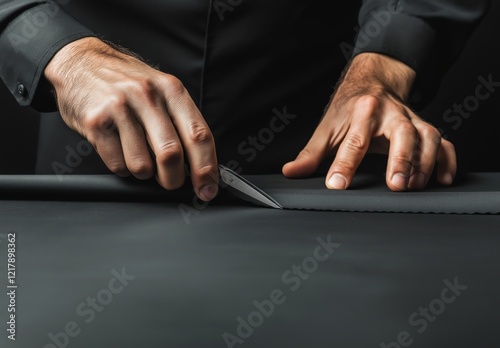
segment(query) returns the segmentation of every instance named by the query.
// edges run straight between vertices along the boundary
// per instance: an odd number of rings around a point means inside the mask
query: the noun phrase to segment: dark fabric
[[[158,198],[165,201],[173,201],[189,196],[193,191],[188,179],[180,190],[170,191],[162,189],[154,180],[142,181],[132,178],[124,178],[114,175],[63,175],[59,176],[53,175],[0,175],[0,191],[4,197],[26,199],[30,198],[37,199],[44,197],[57,200],[80,200],[85,199],[111,201],[150,199],[154,199]]]
[[[48,334],[58,335],[70,321],[82,329],[76,337],[70,337],[67,347],[75,348],[144,347],[212,348],[227,347],[222,336],[226,332],[236,336],[239,316],[246,321],[251,313],[257,310],[254,303],[270,299],[271,290],[280,289],[286,297],[243,342],[232,347],[349,348],[383,347],[395,341],[407,332],[414,348],[442,348],[499,347],[500,343],[498,332],[500,241],[500,216],[345,213],[301,211],[281,211],[233,205],[212,204],[192,215],[187,225],[176,204],[164,203],[55,202],[41,201],[0,201],[0,269],[7,270],[7,233],[15,232],[17,240],[17,342],[8,341],[5,330],[0,336],[0,347],[52,347]],[[302,280],[292,273],[292,266],[310,269],[315,250],[320,244],[319,239],[339,244],[329,258],[322,262]],[[108,301],[106,294],[114,270],[121,273],[122,269],[132,280],[104,306],[97,302],[99,312],[86,304],[88,297]],[[0,320],[7,323],[6,271],[1,271],[0,286],[4,294],[0,297]],[[451,303],[445,304],[441,299],[455,296],[444,283],[454,280],[464,289]],[[430,319],[424,321],[420,308],[428,313]],[[323,248],[320,256],[327,255]]]
[[[385,177],[372,174],[363,174],[357,175],[350,189],[345,191],[334,191],[326,189],[323,177],[296,180],[288,179],[281,175],[251,175],[246,178],[281,204],[286,209],[346,211],[377,212],[446,213],[465,214],[500,214],[500,173],[472,173],[460,177],[453,187],[442,187],[432,183],[427,190],[416,192],[391,192],[386,186]],[[5,197],[21,199],[39,199],[43,197],[56,200],[98,200],[111,201],[152,199],[161,201],[180,202],[192,201],[195,197],[188,177],[183,189],[174,191],[166,191],[153,181],[142,182],[133,178],[124,179],[113,175],[31,175],[13,176],[5,175],[0,177],[0,193]],[[229,193],[224,190],[218,201],[235,200]]]
[[[328,190],[325,186],[325,178],[321,177],[296,180],[292,180],[279,175],[267,176],[249,176],[248,179],[280,203],[287,209],[303,209],[345,211],[383,212],[402,212],[421,213],[496,214],[500,213],[500,175],[496,173],[477,173],[464,175],[451,187],[445,187],[432,184],[425,190],[414,192],[392,192],[386,187],[385,175],[356,175],[349,190],[343,191]]]

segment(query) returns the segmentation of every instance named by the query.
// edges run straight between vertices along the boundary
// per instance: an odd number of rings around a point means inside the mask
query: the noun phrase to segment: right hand
[[[388,159],[386,174],[386,184],[391,191],[419,190],[425,188],[437,163],[437,181],[443,185],[451,185],[457,172],[456,153],[453,144],[442,138],[438,130],[415,114],[405,102],[411,90],[416,74],[414,70],[400,61],[381,54],[373,53],[362,53],[354,58],[340,83],[322,120],[308,143],[294,161],[286,164],[283,168],[283,172],[287,177],[298,178],[311,175],[318,167],[323,160],[335,153],[335,158],[326,177],[326,186],[330,189],[347,189],[351,183],[358,167],[368,152],[387,154]]]
[[[197,196],[204,201],[209,201],[216,196],[218,189],[218,170],[214,139],[210,129],[184,86],[176,77],[161,72],[133,57],[118,51],[96,38],[84,38],[69,44],[61,49],[45,68],[45,76],[55,88],[59,109],[65,123],[88,140],[111,171],[121,176],[133,175],[140,179],[148,179],[154,175],[159,184],[168,190],[178,189],[185,181],[184,150],[190,166],[193,187]],[[150,154],[149,147],[155,155]]]

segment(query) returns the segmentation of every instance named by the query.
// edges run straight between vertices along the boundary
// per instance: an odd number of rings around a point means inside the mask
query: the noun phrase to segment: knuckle
[[[413,154],[409,153],[408,153],[399,152],[392,155],[391,158],[394,164],[401,166],[408,167],[408,168],[412,166],[413,164],[414,158]]]
[[[93,115],[87,115],[82,118],[81,123],[84,129],[91,133],[105,133],[113,131],[116,127],[113,118],[104,113],[98,113]]]
[[[91,132],[96,132],[109,133],[115,130],[117,121],[129,115],[128,99],[124,93],[111,93],[106,99],[106,101],[89,110],[80,118],[79,122],[83,128]]]
[[[134,174],[142,177],[143,176],[148,176],[148,177],[152,176],[153,172],[153,167],[151,162],[145,159],[141,158],[140,159],[136,159],[131,161],[131,162],[128,166],[129,171]]]
[[[346,174],[354,173],[356,169],[356,168],[353,162],[346,159],[337,159],[333,169],[334,171],[339,173]]]
[[[356,102],[355,105],[356,109],[363,111],[365,111],[361,114],[369,114],[379,108],[380,104],[379,96],[371,94],[367,94],[369,95],[364,95],[360,97],[359,98]]]
[[[182,147],[179,143],[175,141],[165,143],[161,146],[156,154],[156,159],[159,164],[165,166],[172,166],[177,165],[182,162],[183,158],[183,151]]]
[[[127,110],[128,106],[128,100],[127,96],[123,93],[116,93],[109,95],[107,98],[107,102],[103,103],[102,110],[102,112],[108,111],[110,113],[118,113],[122,114],[123,113]]]
[[[203,179],[214,179],[217,177],[218,173],[218,168],[216,165],[212,164],[207,164],[193,170],[194,174],[198,176]]]
[[[127,82],[127,89],[129,92],[139,96],[143,95],[148,96],[152,96],[154,93],[155,88],[153,83],[150,79],[146,78],[141,78],[143,79],[134,79]]]
[[[428,126],[424,127],[422,131],[421,132],[421,137],[425,140],[427,140],[431,141],[436,144],[440,144],[441,142],[441,136],[438,130],[429,124]]]
[[[179,95],[184,93],[185,92],[185,88],[181,80],[174,76],[169,74],[166,74],[164,78],[164,83],[169,94],[175,95]]]
[[[343,142],[343,146],[352,152],[358,152],[362,151],[368,146],[368,142],[366,138],[362,135],[357,133],[354,133],[347,135]]]
[[[213,141],[213,137],[211,131],[204,125],[198,122],[194,122],[190,125],[189,134],[189,138],[192,142],[196,143],[203,144],[209,143]]]
[[[418,138],[418,132],[416,128],[414,126],[409,120],[404,120],[406,121],[401,121],[397,127],[397,131],[403,133],[406,137],[411,139],[415,142]]]

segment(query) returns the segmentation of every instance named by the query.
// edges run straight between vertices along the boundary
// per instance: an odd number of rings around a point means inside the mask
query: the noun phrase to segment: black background
[[[498,20],[500,13],[500,3],[494,2],[487,16],[473,35],[461,57],[446,76],[436,98],[421,114],[426,119],[441,129],[456,146],[459,159],[459,169],[466,171],[500,171],[500,163],[498,152],[500,141],[500,119],[498,113],[500,102],[500,90],[496,91],[489,99],[481,102],[477,111],[473,112],[469,118],[463,120],[462,125],[457,129],[451,128],[454,123],[446,122],[443,118],[443,114],[456,103],[461,104],[469,96],[474,95],[479,76],[486,78],[491,74],[494,81],[500,81],[500,67],[497,63],[500,57],[500,43],[497,38],[500,31],[500,24]],[[31,173],[34,169],[38,134],[39,114],[32,109],[19,107],[4,85],[0,83],[0,173]]]

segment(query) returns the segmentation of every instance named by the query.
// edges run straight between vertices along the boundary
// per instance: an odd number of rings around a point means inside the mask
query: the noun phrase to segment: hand
[[[57,53],[45,69],[45,75],[55,88],[59,109],[63,119],[67,125],[88,139],[109,169],[120,176],[127,176],[131,174],[140,179],[148,179],[154,175],[160,185],[169,190],[176,189],[183,185],[185,179],[184,154],[188,158],[194,190],[200,199],[208,201],[216,196],[218,188],[218,169],[213,135],[195,104],[181,82],[174,76],[162,73],[130,55],[118,51],[96,38],[84,38],[67,45]]]
[[[379,54],[365,53],[357,56],[352,62],[336,92],[321,122],[308,143],[295,160],[283,166],[283,174],[288,177],[304,177],[312,174],[326,157],[336,152],[335,159],[328,172],[326,179],[326,186],[331,189],[344,189],[348,188],[359,165],[367,152],[388,154],[386,181],[389,188],[394,191],[403,191],[409,189],[421,189],[426,186],[437,161],[437,181],[444,185],[452,185],[457,169],[456,153],[453,146],[449,141],[442,139],[437,129],[417,116],[404,102],[408,96],[415,77],[415,72],[401,62]]]

